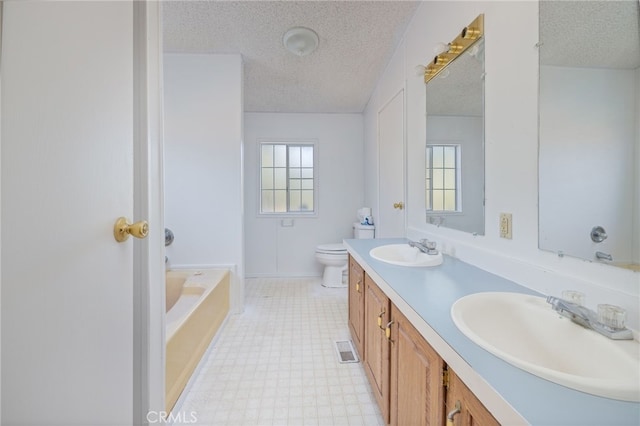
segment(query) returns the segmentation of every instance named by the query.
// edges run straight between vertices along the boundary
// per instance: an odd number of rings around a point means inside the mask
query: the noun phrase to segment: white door
[[[404,143],[404,89],[400,89],[381,109],[378,113],[379,163],[379,212],[376,221],[376,238],[401,237],[405,236]]]
[[[137,405],[144,405],[139,375],[143,361],[133,355],[146,331],[135,327],[134,290],[134,273],[145,275],[134,262],[134,249],[136,245],[148,252],[148,239],[116,243],[112,232],[119,215],[134,219],[134,167],[134,141],[140,140],[137,126],[136,67],[134,49],[134,3],[125,1],[106,2],[4,2],[1,68],[1,202],[2,424],[124,425],[133,423]]]

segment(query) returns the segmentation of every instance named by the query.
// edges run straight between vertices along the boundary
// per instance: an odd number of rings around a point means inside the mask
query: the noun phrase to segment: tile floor
[[[230,316],[210,351],[181,406],[176,406],[174,413],[182,413],[183,424],[238,426],[265,425],[343,425],[348,426],[359,425],[374,426],[384,424],[370,389],[361,362],[342,364],[338,362],[334,341],[350,339],[347,323],[347,288],[322,288],[319,279],[246,279],[246,304],[244,313]],[[197,418],[197,422],[189,415],[192,411]]]

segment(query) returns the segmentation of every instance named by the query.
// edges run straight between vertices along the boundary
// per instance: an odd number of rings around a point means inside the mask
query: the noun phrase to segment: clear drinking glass
[[[626,317],[627,313],[625,309],[615,305],[605,304],[600,304],[597,306],[598,312],[598,318],[601,323],[606,325],[614,329],[623,329],[625,326]]]
[[[562,292],[562,299],[563,299],[576,304],[580,306],[584,306],[586,295],[583,293],[578,291],[570,290],[566,290]]]

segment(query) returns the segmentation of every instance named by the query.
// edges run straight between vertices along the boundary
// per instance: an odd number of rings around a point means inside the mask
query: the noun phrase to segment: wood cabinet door
[[[453,424],[456,426],[499,426],[498,422],[462,381],[450,369],[449,374],[449,385],[447,389],[446,406],[446,412],[449,413],[456,411],[456,403],[460,402],[460,412],[453,416]]]
[[[348,319],[351,335],[356,349],[361,360],[364,361],[364,308],[364,294],[365,290],[364,277],[364,269],[349,255],[348,306]]]
[[[365,287],[364,344],[364,367],[383,417],[384,422],[389,423],[389,376],[390,372],[389,345],[385,332],[379,325],[386,326],[389,321],[389,300],[369,276],[365,273]]]
[[[391,310],[391,318],[393,322],[391,336],[392,341],[391,350],[391,373],[390,424],[400,426],[408,425],[417,426],[441,426],[444,422],[444,388],[442,380],[442,374],[444,367],[444,361],[411,324],[405,316],[392,303]]]

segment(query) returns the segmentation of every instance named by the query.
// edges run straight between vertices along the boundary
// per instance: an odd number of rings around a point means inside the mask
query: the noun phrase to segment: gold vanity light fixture
[[[435,56],[435,58],[425,67],[424,78],[425,84],[441,72],[447,65],[464,52],[479,39],[484,35],[484,14],[480,14],[467,26],[461,32],[452,42],[448,44],[448,50]]]
[[[447,52],[447,53],[458,54],[462,52],[464,47],[463,45],[453,42],[448,44],[449,48]]]
[[[453,56],[447,53],[444,53],[436,56],[435,57],[433,61],[433,65],[440,67],[443,67],[449,63],[456,56],[450,57]]]

